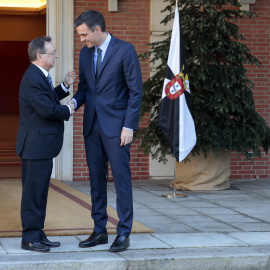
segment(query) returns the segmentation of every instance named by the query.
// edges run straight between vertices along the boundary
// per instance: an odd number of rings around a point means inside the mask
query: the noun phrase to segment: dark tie
[[[98,74],[100,69],[102,57],[101,52],[103,51],[99,48],[97,48],[97,54],[98,52],[96,67],[96,76]]]
[[[47,78],[50,84],[53,91],[54,91],[54,88],[50,74],[48,74]]]

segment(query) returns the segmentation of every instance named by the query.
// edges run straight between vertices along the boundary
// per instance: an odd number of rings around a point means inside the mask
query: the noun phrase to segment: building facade
[[[130,42],[134,45],[138,53],[147,51],[146,43],[158,40],[163,32],[168,29],[172,25],[163,26],[160,23],[165,14],[160,12],[165,5],[162,0],[144,0],[92,1],[80,1],[74,0],[75,17],[87,9],[98,9],[103,13],[106,19],[108,31],[117,37]],[[262,65],[258,67],[252,66],[247,66],[247,76],[254,82],[254,97],[257,111],[266,121],[270,126],[270,78],[269,74],[270,66],[270,2],[267,0],[243,0],[241,3],[243,9],[248,10],[258,15],[254,20],[242,20],[239,25],[242,33],[246,38],[245,44],[248,46],[254,56],[258,58]],[[135,141],[132,147],[131,154],[131,166],[133,179],[140,180],[144,180],[150,178],[164,178],[173,176],[173,160],[169,158],[169,162],[165,165],[161,164],[147,156],[137,151],[140,141]],[[270,156],[266,154],[262,151],[262,157],[254,160],[252,164],[243,157],[238,157],[236,153],[232,153],[231,164],[231,178],[265,178],[270,176]],[[75,132],[74,139],[74,180],[87,180],[88,176],[81,129],[82,113],[74,117]],[[147,79],[150,74],[154,71],[154,67],[149,67],[147,63],[141,63],[142,67],[143,79]],[[75,60],[74,64],[76,69],[78,68],[78,55],[81,45],[75,32]],[[113,12],[109,11],[111,3],[117,6],[117,11]],[[147,125],[147,121],[143,121],[142,126]]]
[[[106,19],[107,31],[116,37],[128,41],[134,45],[138,54],[148,50],[147,43],[158,40],[164,31],[171,28],[171,24],[166,26],[159,24],[165,14],[159,12],[167,5],[161,0],[47,0],[46,15],[40,12],[39,16],[44,16],[39,23],[45,27],[44,32],[52,37],[59,56],[56,68],[52,70],[52,76],[55,84],[60,83],[67,70],[74,68],[78,75],[79,57],[80,50],[84,45],[80,41],[73,24],[75,19],[83,12],[89,9],[95,9],[100,11]],[[241,0],[244,9],[249,10],[259,15],[253,20],[242,20],[239,25],[242,33],[247,39],[245,43],[262,64],[258,67],[252,66],[247,66],[247,75],[255,85],[253,93],[257,110],[270,126],[270,41],[270,0]],[[53,177],[61,180],[72,181],[88,181],[89,177],[86,161],[82,131],[83,113],[83,108],[80,108],[71,121],[65,123],[65,139],[62,151],[55,161]],[[131,167],[133,180],[146,180],[150,178],[173,178],[173,161],[171,157],[165,166],[138,151],[141,142],[137,140],[131,146]],[[238,158],[236,154],[232,152],[231,165],[231,178],[265,178],[270,176],[270,155],[262,152],[262,157],[254,160],[252,164],[242,157]],[[145,80],[155,72],[155,67],[146,62],[141,62],[143,80]],[[10,16],[19,19],[23,16],[29,16],[29,14],[6,14],[0,8],[0,21],[10,20]],[[7,41],[12,37],[6,35],[4,28],[0,32],[0,42]],[[34,35],[19,38],[15,41],[29,41],[39,33],[30,31]],[[73,95],[77,89],[77,81],[70,90]],[[0,111],[0,119],[4,119],[6,114]],[[147,118],[139,126],[147,126]],[[112,179],[111,172],[108,179]],[[34,17],[32,20],[36,25]]]

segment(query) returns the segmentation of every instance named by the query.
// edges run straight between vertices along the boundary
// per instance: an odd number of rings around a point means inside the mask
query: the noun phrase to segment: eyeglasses
[[[56,51],[54,51],[50,53],[39,53],[42,54],[55,55],[56,53]]]

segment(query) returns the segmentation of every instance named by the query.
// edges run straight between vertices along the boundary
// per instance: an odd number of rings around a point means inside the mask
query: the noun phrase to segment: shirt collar
[[[95,51],[97,51],[97,48],[100,48],[102,50],[103,54],[104,55],[107,49],[111,39],[111,35],[107,32],[107,37],[106,39],[100,47],[97,47],[96,45]]]
[[[36,66],[42,71],[46,78],[48,75],[50,73],[43,68],[35,64],[34,65]]]

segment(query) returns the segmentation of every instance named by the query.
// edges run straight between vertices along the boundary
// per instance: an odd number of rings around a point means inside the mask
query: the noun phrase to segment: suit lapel
[[[57,104],[61,104],[60,103],[57,93],[53,90],[52,91],[51,86],[48,80],[44,74],[36,65],[32,64],[31,63],[32,69],[33,67],[42,78],[47,86],[46,88],[48,91],[51,97],[55,100]]]
[[[89,57],[90,60],[89,63],[91,65],[89,70],[91,70],[91,75],[92,79],[96,80],[94,79],[96,78],[95,74],[94,59],[94,50],[95,48],[94,47],[92,48],[89,50],[88,49]]]
[[[98,78],[100,74],[106,65],[112,54],[114,50],[115,40],[116,39],[112,36],[111,35],[111,40],[106,51],[105,55],[101,64],[101,65],[98,75],[97,73],[97,78]]]
[[[52,89],[50,84],[48,80],[44,74],[42,74],[45,81],[48,87],[46,88],[50,88],[48,90],[50,94],[55,100],[57,103],[58,104],[60,104],[60,101],[57,94],[55,90]]]
[[[95,77],[94,60],[94,47],[92,48],[87,48],[85,55],[85,57],[84,62],[86,66],[85,70],[90,72],[86,74],[86,79],[88,77],[92,83],[94,79],[95,81]]]

